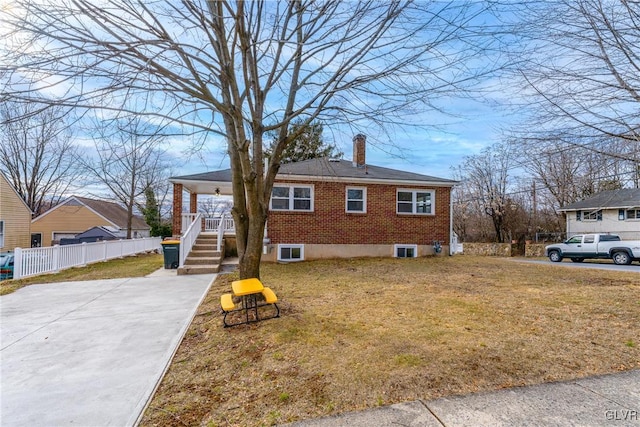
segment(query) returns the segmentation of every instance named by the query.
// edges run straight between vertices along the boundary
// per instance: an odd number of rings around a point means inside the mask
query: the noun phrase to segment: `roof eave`
[[[458,181],[445,181],[413,180],[392,179],[372,178],[347,177],[339,176],[324,176],[302,175],[287,174],[283,175],[280,174],[276,176],[276,181],[303,181],[346,182],[351,183],[355,182],[372,184],[393,185],[418,185],[427,186],[452,187],[460,183]]]
[[[636,208],[640,205],[634,204],[630,205],[607,206],[588,206],[582,207],[566,208],[562,208],[558,210],[562,212],[584,210],[603,210],[626,209],[631,209]]]

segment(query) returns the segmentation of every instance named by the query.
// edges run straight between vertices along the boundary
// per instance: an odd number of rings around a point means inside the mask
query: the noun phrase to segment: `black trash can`
[[[161,242],[164,256],[164,269],[177,269],[179,265],[179,256],[180,240],[166,240]]]

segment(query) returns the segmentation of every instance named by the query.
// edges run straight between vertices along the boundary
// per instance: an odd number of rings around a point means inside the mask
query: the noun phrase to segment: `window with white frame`
[[[435,211],[434,201],[435,197],[435,190],[421,190],[399,189],[397,191],[397,213],[402,214],[409,214],[432,215]]]
[[[278,247],[278,261],[299,261],[304,260],[304,245],[300,244],[279,244]]]
[[[394,257],[403,258],[412,258],[417,257],[417,245],[394,245]]]
[[[640,209],[628,209],[630,210],[626,210],[626,219],[632,220],[636,219],[640,219]]]
[[[346,198],[346,212],[353,213],[366,213],[366,197],[367,193],[366,188],[360,187],[347,187],[345,196]]]
[[[313,187],[309,185],[288,185],[278,184],[273,187],[272,192],[271,203],[270,210],[291,211],[313,211]]]
[[[0,220],[0,248],[3,247],[4,247],[4,220]]]
[[[600,210],[596,210],[594,211],[582,211],[582,220],[585,221],[602,221],[602,211]]]

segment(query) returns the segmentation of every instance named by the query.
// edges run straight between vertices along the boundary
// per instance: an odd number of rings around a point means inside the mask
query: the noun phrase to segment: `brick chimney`
[[[353,139],[353,167],[364,168],[366,164],[365,159],[365,148],[366,136],[362,134],[357,134]]]

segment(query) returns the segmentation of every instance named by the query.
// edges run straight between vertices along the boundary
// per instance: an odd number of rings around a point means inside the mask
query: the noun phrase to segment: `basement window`
[[[394,245],[394,257],[401,258],[413,258],[417,257],[417,245]]]
[[[304,245],[284,244],[278,246],[278,261],[300,261],[304,260]]]

